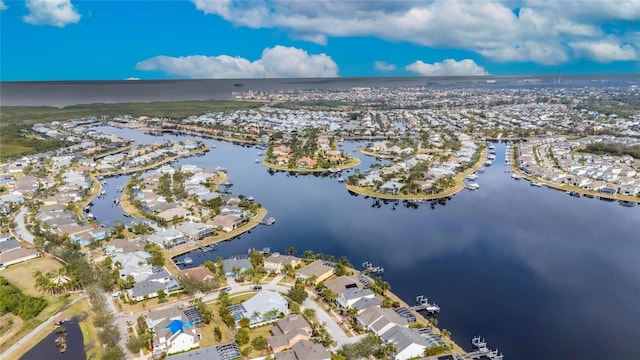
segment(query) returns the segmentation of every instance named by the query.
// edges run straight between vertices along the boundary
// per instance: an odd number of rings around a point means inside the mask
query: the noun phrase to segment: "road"
[[[24,219],[28,210],[26,207],[23,207],[16,215],[14,219],[17,225],[14,231],[17,238],[21,240],[26,241],[34,245],[35,237],[26,230]]]
[[[321,323],[326,324],[327,329],[339,347],[345,344],[350,344],[356,342],[361,339],[364,335],[353,337],[349,337],[337,323],[339,320],[329,314],[314,301],[310,298],[315,295],[308,291],[311,296],[302,303],[303,307],[311,308],[315,310],[317,320]],[[121,337],[120,344],[127,354],[127,359],[133,359],[132,355],[126,351],[126,346],[127,322],[134,324],[139,316],[148,314],[150,310],[142,311],[137,313],[121,314],[117,312],[110,296],[108,301],[115,315],[115,321],[120,331]],[[278,275],[267,283],[261,286],[265,290],[276,291],[282,293],[287,293],[292,285],[290,284],[279,284],[284,275]],[[232,280],[228,280],[228,284],[231,289],[229,292],[231,295],[253,291],[254,284],[239,284]],[[201,296],[202,301],[206,303],[217,300],[220,291],[217,291]],[[177,306],[186,306],[188,302],[186,301],[177,304],[175,303],[153,308],[153,310],[159,310]]]
[[[7,350],[0,355],[0,359],[4,359],[21,347],[21,345],[27,342],[46,327],[52,324],[58,317],[60,313],[77,302],[85,299],[85,295],[82,295],[63,307],[57,314],[51,317],[34,329],[13,345]]]

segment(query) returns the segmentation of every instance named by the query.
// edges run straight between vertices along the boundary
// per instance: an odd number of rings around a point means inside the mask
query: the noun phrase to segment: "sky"
[[[244,78],[493,75],[530,75],[640,73],[640,0],[514,0],[508,1],[486,0],[465,1],[457,0],[394,1],[376,0],[249,0],[134,1],[44,0],[11,1],[0,0],[0,81]]]

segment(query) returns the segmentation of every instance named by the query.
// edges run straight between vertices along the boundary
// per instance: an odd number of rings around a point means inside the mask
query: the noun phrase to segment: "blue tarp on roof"
[[[190,323],[186,323],[179,320],[172,320],[165,328],[170,330],[172,334],[176,334],[178,332],[183,332],[184,334],[183,326],[187,326],[191,327],[192,325]]]

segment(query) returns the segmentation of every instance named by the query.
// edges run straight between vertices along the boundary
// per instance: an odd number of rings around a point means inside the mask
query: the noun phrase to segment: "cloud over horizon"
[[[405,67],[406,70],[421,76],[484,76],[489,74],[485,69],[478,65],[472,59],[465,59],[458,61],[451,59],[447,59],[443,61],[429,64],[419,60]]]
[[[76,11],[70,0],[27,0],[24,5],[29,9],[29,14],[23,16],[23,20],[27,23],[34,25],[47,25],[59,27],[63,27],[67,25],[79,22],[81,17]]]
[[[638,60],[639,44],[628,41],[634,34],[632,23],[640,21],[640,0],[604,1],[600,0],[584,1],[567,0],[554,2],[538,0],[524,0],[520,2],[447,0],[421,1],[377,1],[373,2],[355,1],[344,2],[326,1],[298,2],[274,0],[269,2],[245,0],[191,0],[196,8],[207,14],[217,15],[235,25],[253,28],[279,28],[289,32],[292,38],[326,45],[331,37],[371,36],[390,41],[404,41],[423,46],[441,49],[467,49],[497,62],[533,62],[544,65],[558,65],[574,59],[570,42],[581,42],[578,58],[583,57],[596,61]],[[613,57],[600,56],[598,52],[586,49],[600,46],[599,42],[607,33],[613,43],[623,44],[621,56]]]
[[[268,78],[291,77],[338,77],[338,65],[325,53],[310,55],[306,50],[278,45],[272,48],[265,48],[260,59],[254,61],[238,56],[234,57],[226,55],[211,56],[195,55],[179,57],[161,56],[153,57],[136,63],[136,69],[147,71],[161,71],[176,76],[192,78]]]
[[[395,64],[390,64],[384,61],[375,61],[374,64],[374,68],[379,71],[386,72],[395,71],[397,67],[396,66]]]

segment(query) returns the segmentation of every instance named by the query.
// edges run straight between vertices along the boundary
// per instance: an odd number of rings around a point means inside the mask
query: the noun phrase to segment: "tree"
[[[315,309],[311,308],[305,308],[302,314],[305,319],[309,322],[314,322],[316,318],[316,314]]]
[[[268,344],[267,340],[266,338],[262,336],[258,336],[251,341],[251,344],[253,348],[259,350],[263,350],[267,348]]]
[[[293,255],[291,256],[295,255],[296,251],[295,247],[291,246],[290,246],[285,249],[285,250],[288,255]]]
[[[308,295],[304,287],[301,282],[296,282],[296,284],[290,289],[288,293],[288,297],[292,299],[294,301],[300,304],[308,297]]]
[[[214,338],[216,342],[220,342],[222,339],[222,334],[220,328],[217,326],[216,326],[213,331],[214,333]]]
[[[243,328],[248,328],[250,325],[250,319],[246,317],[242,317],[238,322],[239,326]]]
[[[236,343],[240,346],[245,345],[249,343],[250,339],[248,331],[244,328],[240,328],[237,332],[235,338]]]

